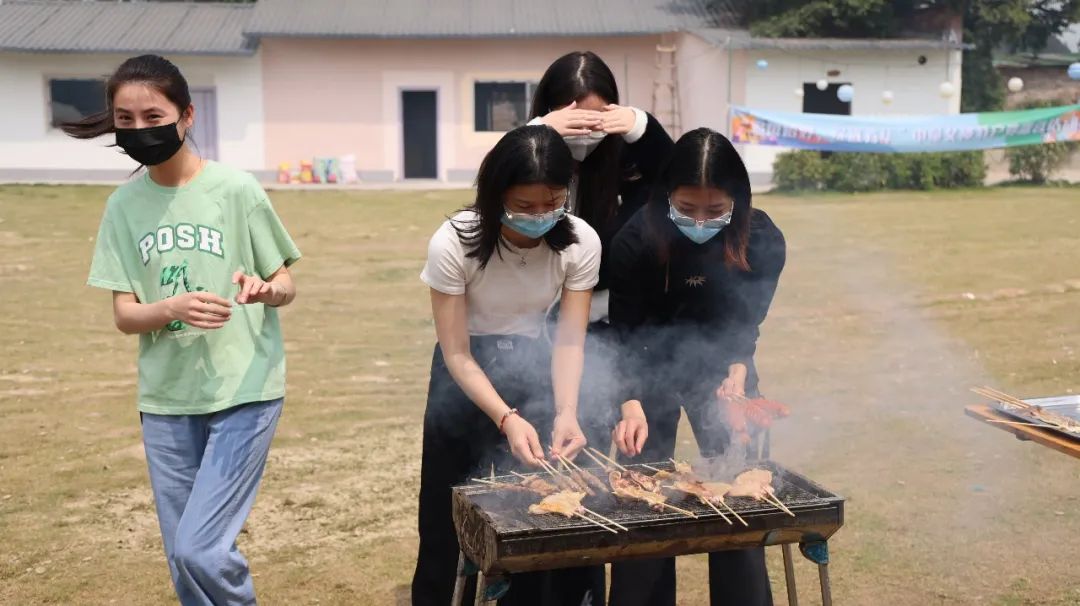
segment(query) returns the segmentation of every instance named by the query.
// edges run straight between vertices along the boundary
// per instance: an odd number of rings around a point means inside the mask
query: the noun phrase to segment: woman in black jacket
[[[607,254],[609,259],[611,324],[620,336],[620,372],[628,400],[641,400],[648,419],[649,439],[637,458],[654,462],[673,456],[680,411],[685,410],[703,457],[719,456],[731,447],[731,436],[724,425],[719,403],[735,395],[758,396],[758,378],[753,361],[759,329],[769,309],[785,260],[784,236],[764,211],[752,208],[747,169],[729,141],[718,133],[702,127],[681,137],[659,179],[657,194],[617,235]],[[709,554],[710,604],[753,606],[773,603],[762,548]],[[610,605],[675,605],[675,558],[613,565]]]
[[[614,355],[608,320],[609,246],[622,227],[646,202],[661,168],[673,145],[672,139],[654,117],[639,108],[619,105],[619,94],[614,74],[598,55],[588,51],[569,53],[555,60],[545,72],[536,88],[530,113],[530,124],[545,124],[555,129],[567,142],[576,161],[575,172],[570,184],[569,205],[571,213],[584,220],[598,232],[603,248],[599,282],[594,290],[586,352],[586,364],[582,385],[581,424],[589,445],[606,451],[610,445],[610,433],[621,415],[611,406],[611,399],[617,397],[611,362]],[[645,423],[635,403],[624,407],[622,418],[632,446],[645,441]]]

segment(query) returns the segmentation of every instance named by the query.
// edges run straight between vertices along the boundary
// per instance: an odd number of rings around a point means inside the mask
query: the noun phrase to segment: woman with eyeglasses
[[[636,460],[663,461],[674,455],[676,434],[681,411],[685,411],[702,456],[713,457],[746,445],[732,442],[720,405],[731,397],[758,395],[758,376],[753,362],[760,326],[767,316],[785,261],[785,237],[764,211],[752,207],[749,177],[744,164],[727,137],[703,127],[686,134],[678,140],[659,178],[657,193],[617,236],[611,248],[611,323],[619,335],[620,369],[627,400],[641,400],[649,423],[649,438]],[[773,602],[762,547],[748,550],[717,552],[708,556],[711,605],[766,606]],[[610,606],[673,606],[676,602],[675,560],[671,558],[614,564],[612,568]]]
[[[475,203],[447,220],[432,237],[421,279],[429,286],[437,339],[424,418],[419,503],[419,551],[412,587],[412,604],[445,606],[451,601],[459,550],[451,516],[451,487],[494,468],[505,471],[515,463],[534,468],[546,456],[571,458],[586,444],[576,416],[591,292],[597,281],[602,246],[595,231],[584,221],[566,213],[565,203],[574,165],[570,150],[556,131],[546,126],[524,126],[507,133],[486,156],[479,170]],[[499,604],[580,604],[559,597],[560,586],[545,572],[512,576],[510,590]],[[563,308],[551,343],[541,337],[547,308],[558,298]]]

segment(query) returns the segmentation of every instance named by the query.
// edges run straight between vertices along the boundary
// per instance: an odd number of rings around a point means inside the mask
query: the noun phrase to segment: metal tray
[[[1080,422],[1080,395],[1058,396],[1023,399],[1027,403],[1039,406],[1048,411]],[[1075,440],[1080,440],[1080,432],[1071,432],[1026,415],[1018,407],[999,401],[994,401],[993,404],[996,409],[1008,415],[1023,421],[1051,430]]]

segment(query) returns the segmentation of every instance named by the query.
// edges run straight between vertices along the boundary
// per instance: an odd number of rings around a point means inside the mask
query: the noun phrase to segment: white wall
[[[112,136],[106,136],[94,141],[73,140],[50,126],[48,79],[57,77],[78,78],[106,77],[128,56],[100,54],[41,54],[0,52],[0,150],[0,169],[17,173],[19,169],[54,170],[61,179],[64,172],[93,173],[99,171],[110,173],[134,169],[134,163],[115,149],[105,146],[112,143]],[[176,56],[171,58],[183,72],[191,87],[213,87],[217,90],[219,150],[220,161],[247,170],[262,170],[265,164],[261,64],[258,57],[222,57]]]
[[[865,50],[844,52],[816,51],[785,52],[771,51],[747,51],[745,99],[735,103],[752,108],[791,112],[802,112],[802,100],[794,94],[795,89],[826,76],[827,70],[840,70],[840,76],[828,79],[832,82],[850,82],[856,91],[852,106],[852,115],[888,115],[951,114],[960,112],[960,51],[933,50],[905,51]],[[774,157],[787,148],[746,144],[739,149],[751,172],[770,172]],[[948,77],[957,90],[951,98],[941,98],[938,87]],[[881,101],[883,90],[893,90],[895,100],[888,106]],[[756,69],[758,59],[769,61],[766,70]],[[927,58],[925,65],[919,65],[917,59],[921,54]]]

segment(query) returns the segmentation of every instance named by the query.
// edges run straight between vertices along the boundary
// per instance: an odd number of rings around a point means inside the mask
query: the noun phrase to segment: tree
[[[734,15],[755,35],[765,37],[844,37],[879,38],[897,36],[922,12],[942,9],[962,13],[964,26],[964,40],[976,47],[963,53],[961,107],[963,112],[1001,109],[1004,101],[1004,88],[999,74],[993,66],[993,51],[1001,46],[1037,53],[1045,47],[1050,37],[1061,32],[1072,22],[1080,20],[1080,0],[732,0],[714,0],[715,6]]]

